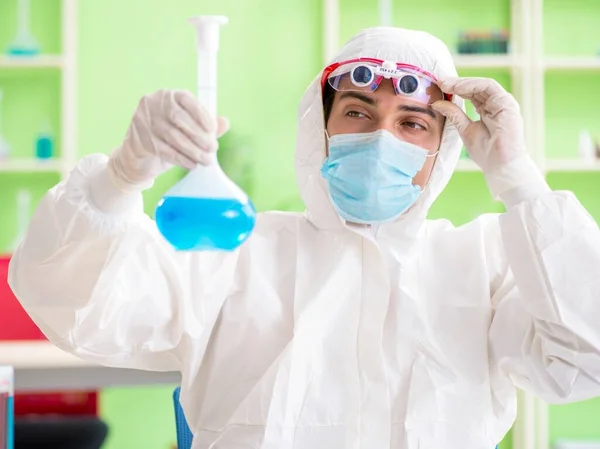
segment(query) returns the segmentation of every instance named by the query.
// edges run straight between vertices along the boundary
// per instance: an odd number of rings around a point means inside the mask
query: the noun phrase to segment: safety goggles
[[[428,72],[415,66],[372,58],[358,58],[334,63],[325,68],[320,82],[323,89],[326,82],[337,91],[374,92],[384,79],[391,79],[396,94],[417,102],[429,105],[436,101],[444,99],[451,101],[452,95],[443,93],[437,84],[437,78]]]

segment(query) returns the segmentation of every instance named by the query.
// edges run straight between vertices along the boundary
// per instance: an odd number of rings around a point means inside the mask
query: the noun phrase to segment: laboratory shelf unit
[[[5,71],[18,70],[20,75],[30,71],[34,74],[43,69],[56,70],[60,75],[60,81],[57,86],[60,91],[57,103],[59,103],[59,129],[55,130],[60,136],[60,149],[55,138],[54,146],[55,156],[47,161],[34,158],[33,141],[30,150],[31,157],[24,157],[22,152],[0,161],[0,173],[60,172],[61,178],[66,177],[76,161],[76,125],[77,82],[76,76],[77,62],[77,0],[56,0],[43,4],[47,8],[51,7],[60,8],[60,31],[60,53],[43,53],[33,56],[16,56],[0,55],[0,77]],[[23,76],[24,81],[31,82],[32,77]],[[31,13],[36,15],[36,10],[32,9]],[[22,151],[19,147],[12,150]],[[0,89],[2,86],[2,79],[0,79]]]
[[[8,156],[0,158],[0,186],[3,193],[3,211],[1,217],[4,223],[0,238],[0,253],[9,252],[14,248],[13,241],[20,233],[23,220],[18,218],[22,215],[29,217],[32,211],[18,212],[18,196],[26,190],[32,197],[31,208],[39,200],[45,191],[58,181],[66,178],[76,161],[77,49],[77,0],[54,0],[32,1],[30,10],[33,35],[39,41],[41,50],[39,54],[14,56],[4,53],[15,35],[10,29],[15,19],[17,0],[0,1],[0,26],[9,31],[0,34],[0,89],[4,92],[0,127],[10,149]],[[36,158],[35,150],[37,134],[46,130],[46,122],[53,137],[53,155],[47,159]]]
[[[597,36],[597,24],[600,19],[600,7],[594,2],[559,0],[531,0],[531,30],[530,37],[532,41],[531,76],[531,87],[533,94],[533,116],[534,132],[533,145],[536,162],[545,173],[600,172],[600,160],[582,160],[577,147],[579,133],[587,129],[594,138],[600,133],[598,106],[600,98],[600,58],[594,45],[600,44],[593,36]],[[546,449],[548,442],[542,441],[540,433],[540,449]]]

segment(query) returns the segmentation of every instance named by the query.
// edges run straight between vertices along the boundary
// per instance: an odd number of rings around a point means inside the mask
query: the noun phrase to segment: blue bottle
[[[54,140],[48,123],[46,123],[38,134],[36,139],[35,146],[35,158],[44,160],[49,159],[53,157],[54,149]]]

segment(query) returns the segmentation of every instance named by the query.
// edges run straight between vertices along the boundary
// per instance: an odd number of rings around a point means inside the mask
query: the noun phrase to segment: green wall
[[[107,153],[120,143],[140,96],[161,88],[195,89],[195,35],[185,19],[200,13],[229,15],[230,21],[221,34],[219,111],[230,118],[233,130],[222,142],[222,158],[229,154],[252,163],[250,183],[244,183],[258,209],[301,209],[293,172],[297,104],[305,88],[321,68],[322,0],[222,0],[216,3],[205,0],[87,0],[79,2],[78,118],[79,122],[78,154]],[[129,448],[166,449],[175,443],[171,397],[172,386],[162,387],[104,390],[101,401],[102,414],[112,428],[107,449]],[[60,74],[57,70],[0,71],[0,88],[5,90],[2,131],[20,157],[32,155],[35,132],[47,117],[55,130],[59,129]],[[577,133],[584,126],[594,133],[600,132],[600,92],[597,73],[554,73],[547,75],[547,149],[552,156],[576,157]],[[447,2],[443,0],[432,0],[415,4],[397,1],[394,10],[394,24],[433,32],[454,48],[458,31],[470,28],[509,28],[509,0]],[[545,25],[546,51],[550,54],[591,54],[600,43],[597,24],[600,16],[600,4],[594,0],[546,0]],[[502,212],[502,205],[492,201],[480,173],[456,173],[431,212],[431,218],[445,217],[460,225],[485,212]],[[51,174],[0,174],[0,195],[4,225],[0,229],[0,251],[8,247],[15,235],[14,201],[17,189],[28,188],[36,201],[59,178]],[[551,408],[551,438],[600,438],[600,430],[589,417],[600,412],[598,400]],[[47,53],[60,52],[60,0],[32,0],[33,30]],[[600,174],[554,174],[548,177],[553,188],[573,189],[596,219],[600,220]],[[364,27],[379,23],[376,2],[342,0],[340,43]],[[16,0],[0,1],[0,49],[14,36],[14,12]],[[147,212],[151,214],[160,196],[182,174],[177,169],[162,176],[153,189],[145,194]],[[510,74],[504,70],[478,71],[461,71],[462,76],[491,76],[510,89]],[[578,21],[577,28],[563,26]]]

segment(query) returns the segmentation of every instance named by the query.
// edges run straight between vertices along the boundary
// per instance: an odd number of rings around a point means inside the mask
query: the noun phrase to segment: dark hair
[[[323,107],[325,126],[327,125],[332,108],[334,100],[335,95],[335,91],[327,81],[324,86],[322,95],[323,99]]]

